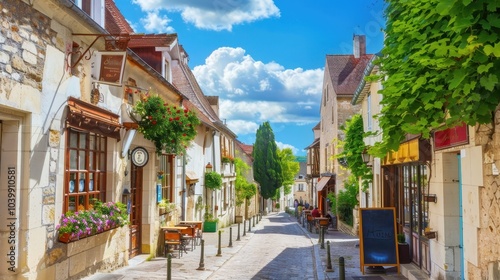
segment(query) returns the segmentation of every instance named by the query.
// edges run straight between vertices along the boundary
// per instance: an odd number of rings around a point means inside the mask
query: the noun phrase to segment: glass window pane
[[[79,154],[78,158],[79,164],[78,169],[80,170],[84,170],[86,169],[85,160],[85,151],[79,151],[79,153],[77,154]]]
[[[95,191],[94,178],[94,173],[89,173],[89,191]]]
[[[70,140],[69,147],[74,148],[78,147],[77,146],[78,140],[78,134],[70,130],[69,133]]]
[[[93,152],[89,152],[89,165],[88,170],[91,171],[89,170],[94,170],[94,154]]]
[[[77,151],[75,150],[70,150],[69,154],[69,168],[72,170],[76,170],[78,168],[77,163]]]
[[[95,150],[96,148],[95,146],[96,142],[95,144],[95,139],[96,135],[91,134],[89,138],[89,149],[91,150]]]
[[[99,170],[101,171],[105,171],[105,155],[104,153],[100,153],[99,155],[100,157],[99,162],[100,160]]]
[[[85,180],[86,178],[85,173],[80,173],[79,175],[78,188],[78,192],[85,192],[86,190],[86,180]]]
[[[102,137],[100,138],[101,142],[99,149],[101,151],[105,151],[106,148],[105,139],[106,138]]]
[[[76,197],[74,196],[70,196],[69,199],[69,203],[68,210],[74,212],[76,211]]]
[[[79,142],[79,148],[81,149],[85,149],[86,147],[86,134],[82,133],[80,133]]]

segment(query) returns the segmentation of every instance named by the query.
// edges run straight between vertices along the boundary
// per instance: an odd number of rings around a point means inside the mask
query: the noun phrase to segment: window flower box
[[[58,240],[63,243],[68,243],[74,241],[112,229],[112,228],[121,227],[128,224],[128,215],[126,207],[123,203],[117,202],[118,203],[111,202],[103,203],[98,200],[94,201],[93,209],[74,212],[70,211],[62,215],[60,224],[55,227],[58,233]]]

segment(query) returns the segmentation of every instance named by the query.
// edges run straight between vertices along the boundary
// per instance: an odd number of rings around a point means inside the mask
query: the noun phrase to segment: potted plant
[[[196,127],[200,122],[195,113],[185,108],[167,103],[159,96],[150,93],[141,95],[141,100],[134,105],[133,112],[137,117],[138,129],[143,135],[147,139],[154,143],[158,154],[164,153],[175,154],[181,154],[185,153],[185,149],[194,138],[197,133]]]
[[[222,176],[218,173],[214,171],[210,171],[205,173],[205,186],[210,189],[220,189],[222,185]]]
[[[399,263],[402,264],[410,263],[411,261],[410,254],[409,245],[406,241],[405,236],[403,233],[399,233],[398,235],[397,233],[398,251]]]
[[[160,215],[168,214],[168,215],[172,213],[175,209],[176,207],[175,203],[172,203],[168,201],[170,200],[163,198],[158,204]]]
[[[217,230],[218,220],[216,217],[215,219],[213,215],[210,211],[209,213],[209,208],[207,205],[205,208],[204,220],[203,227],[203,232],[216,232]]]
[[[83,210],[75,212],[70,211],[62,215],[60,224],[56,226],[58,239],[60,242],[67,243],[117,227],[128,224],[128,214],[125,204],[118,202],[109,202],[103,203],[97,200],[94,200],[93,208],[88,210]]]

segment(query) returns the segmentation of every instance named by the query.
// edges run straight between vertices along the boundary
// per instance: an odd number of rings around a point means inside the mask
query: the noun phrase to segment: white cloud
[[[148,12],[146,17],[141,19],[141,23],[146,30],[147,31],[153,33],[172,33],[175,31],[173,27],[167,25],[172,21],[166,16],[163,16],[159,15],[158,11],[153,11],[155,12]]]
[[[184,21],[193,24],[198,28],[202,29],[217,30],[232,30],[233,25],[247,23],[267,18],[280,16],[280,12],[272,0],[215,0],[211,1],[203,0],[133,0],[133,3],[138,4],[143,11],[157,11],[164,10],[174,12],[180,12]]]
[[[289,144],[282,143],[278,141],[276,141],[276,143],[279,149],[282,150],[286,148],[290,148],[291,149],[293,154],[296,155],[299,150],[299,149]]]
[[[282,123],[292,122],[296,123],[311,122],[311,116],[317,121],[323,76],[323,69],[304,70],[300,68],[294,69],[286,69],[282,66],[274,62],[266,63],[254,60],[251,56],[246,54],[244,49],[240,48],[221,47],[213,52],[205,61],[204,65],[194,67],[193,71],[202,89],[206,95],[217,95],[221,98],[220,113],[222,118],[233,119],[250,119],[254,121],[268,121]]]
[[[267,63],[255,60],[241,48],[222,47],[212,52],[203,65],[194,67],[193,72],[205,95],[218,95],[220,99],[219,109],[220,117],[238,137],[247,137],[254,136],[260,124],[268,120],[278,130],[284,129],[289,124],[297,126],[316,124],[318,120],[320,100],[322,91],[323,69],[304,70],[300,68],[288,69],[274,62]],[[281,148],[291,147],[295,154],[300,150],[288,144],[280,143]],[[304,135],[298,135],[295,137],[304,137]]]

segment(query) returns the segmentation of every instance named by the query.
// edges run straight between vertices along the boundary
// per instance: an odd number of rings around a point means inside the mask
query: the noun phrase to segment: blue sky
[[[304,148],[314,141],[312,129],[319,121],[321,95],[326,54],[352,54],[352,34],[366,34],[367,53],[375,53],[381,50],[383,43],[383,0],[212,0],[114,0],[119,9],[137,33],[177,33],[179,42],[189,54],[189,65],[206,95],[217,95],[220,99],[220,117],[242,142],[252,145],[255,141],[255,133],[261,123],[269,121],[274,132],[279,148],[292,148],[295,155],[306,155]]]

